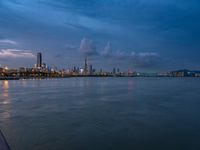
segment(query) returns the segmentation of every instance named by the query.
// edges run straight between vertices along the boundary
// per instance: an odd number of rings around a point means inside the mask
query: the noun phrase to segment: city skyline
[[[119,66],[113,68],[112,70],[105,70],[105,68],[101,68],[99,69],[95,68],[91,62],[88,62],[88,58],[86,57],[82,66],[75,66],[68,68],[64,68],[60,69],[55,66],[53,67],[48,65],[48,63],[43,62],[43,54],[39,51],[36,55],[36,64],[35,64],[31,67],[22,66],[18,68],[10,68],[7,66],[1,67],[0,65],[0,80],[9,79],[9,80],[16,79],[37,79],[54,78],[58,78],[79,77],[200,77],[200,70],[194,70],[184,69],[174,70],[162,72],[139,72],[135,70],[131,69],[125,70],[120,70]]]
[[[115,0],[111,0],[106,2],[101,0],[99,1],[90,0],[86,1],[67,1],[63,0],[58,2],[50,0],[34,1],[16,0],[18,1],[6,0],[2,0],[0,3],[0,63],[3,67],[5,65],[16,68],[23,66],[32,67],[36,60],[35,55],[38,51],[45,54],[44,59],[49,65],[61,68],[69,68],[75,66],[81,66],[86,56],[96,68],[104,68],[108,70],[118,66],[124,70],[131,68],[138,71],[154,72],[181,69],[185,69],[200,70],[199,33],[198,35],[200,21],[199,16],[200,12],[198,8],[199,2],[195,0],[189,1],[161,1],[155,0],[151,1],[137,0],[127,0],[123,1]]]

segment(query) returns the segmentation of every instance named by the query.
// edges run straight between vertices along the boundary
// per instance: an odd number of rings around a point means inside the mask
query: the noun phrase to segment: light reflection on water
[[[9,95],[9,81],[5,80],[4,82],[3,80],[2,86],[2,90],[3,88],[2,94],[5,99],[5,101],[8,101]]]
[[[1,119],[6,119],[10,117],[11,116],[10,111],[10,105],[8,105],[12,102],[11,101],[9,93],[9,81],[6,80],[2,81],[2,86],[1,90],[2,89],[0,100],[0,105],[4,105],[0,108],[4,107],[2,108],[6,110],[4,111],[0,109],[1,110],[0,115],[1,118],[0,119],[3,118]]]

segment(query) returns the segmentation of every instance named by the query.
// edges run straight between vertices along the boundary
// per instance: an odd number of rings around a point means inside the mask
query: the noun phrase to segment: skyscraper
[[[41,68],[42,64],[42,53],[37,53],[37,67]]]
[[[93,73],[93,68],[91,64],[90,65],[89,70],[89,74],[92,75]]]
[[[84,71],[86,75],[88,73],[88,69],[87,58],[85,58]]]

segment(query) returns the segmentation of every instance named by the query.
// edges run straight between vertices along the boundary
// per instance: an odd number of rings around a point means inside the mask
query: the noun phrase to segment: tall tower
[[[42,53],[37,53],[37,67],[41,67],[42,65]]]
[[[87,58],[85,58],[84,71],[87,75],[88,72],[88,69]]]

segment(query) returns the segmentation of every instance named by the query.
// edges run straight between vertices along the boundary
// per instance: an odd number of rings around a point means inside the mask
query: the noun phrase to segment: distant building
[[[100,70],[100,73],[103,73],[102,67]]]
[[[88,73],[88,69],[87,58],[85,58],[84,71],[86,75]]]
[[[93,68],[91,64],[89,70],[90,75],[94,74],[93,73]]]
[[[188,70],[184,69],[186,70],[182,70],[174,71],[170,72],[170,76],[175,77],[191,77],[195,76],[195,72],[193,71]]]
[[[74,65],[73,72],[77,72],[77,69]]]
[[[113,68],[113,69],[112,73],[115,74],[116,74],[116,68]]]
[[[118,67],[117,69],[117,73],[120,73],[120,69]]]
[[[43,63],[42,66],[42,70],[47,70],[48,67],[46,63]]]
[[[42,53],[37,53],[37,67],[40,68],[42,67]]]
[[[195,72],[195,77],[200,77],[200,72],[196,73]]]

